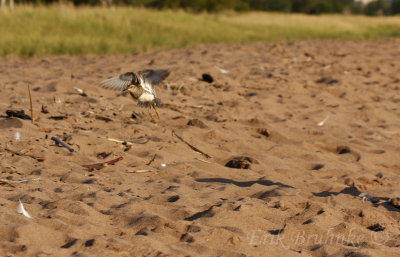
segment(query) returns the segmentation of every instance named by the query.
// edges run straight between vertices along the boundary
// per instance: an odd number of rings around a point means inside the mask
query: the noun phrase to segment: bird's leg
[[[150,109],[148,109],[148,113],[152,121],[153,120],[154,121],[153,117],[150,111]]]
[[[156,105],[154,101],[153,100],[152,105],[158,118],[159,119],[160,119],[159,115],[156,109]]]

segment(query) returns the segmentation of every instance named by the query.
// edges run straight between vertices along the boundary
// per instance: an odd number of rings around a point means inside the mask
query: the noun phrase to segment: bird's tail
[[[138,104],[137,105],[141,108],[151,108],[152,106],[150,102],[144,102],[138,101]]]
[[[160,98],[155,98],[154,101],[155,105],[158,107],[162,106],[162,102]]]
[[[138,106],[142,108],[152,108],[153,104],[152,102],[144,102],[138,101]],[[162,106],[162,102],[160,98],[156,98],[153,100],[156,107],[158,107]]]

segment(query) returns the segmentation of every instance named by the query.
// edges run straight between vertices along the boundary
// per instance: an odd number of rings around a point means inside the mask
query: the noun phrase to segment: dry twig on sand
[[[10,183],[11,182],[5,179],[0,179],[0,185],[4,184],[5,185],[11,186],[12,187],[16,187]]]
[[[22,156],[27,156],[32,158],[39,162],[45,161],[44,160],[44,158],[42,157],[38,157],[33,155],[21,153],[10,149],[9,148],[5,148],[4,150],[9,152],[15,155]]]
[[[154,155],[150,161],[146,164],[148,166],[155,160],[156,156],[156,154],[154,154]]]
[[[40,177],[38,178],[30,179],[26,179],[16,180],[6,179],[10,182],[15,183],[27,183],[31,181],[37,181],[41,179]]]
[[[203,155],[207,158],[211,158],[213,157],[204,152],[200,150],[196,147],[186,141],[181,137],[178,135],[173,131],[172,130],[172,135],[176,136],[177,138],[186,144],[193,150],[197,152],[202,154]]]
[[[205,163],[211,164],[213,163],[199,158],[194,158],[197,160]]]
[[[33,108],[31,93],[30,84],[28,84],[28,89],[30,102],[30,106],[31,120],[32,124],[34,124]]]
[[[123,157],[120,157],[109,161],[98,163],[86,165],[81,165],[81,166],[86,168],[90,170],[90,171],[97,170],[98,170],[107,166],[110,165],[114,164],[119,161],[123,159]]]
[[[142,169],[144,170],[140,170],[126,171],[129,173],[142,173],[151,172],[154,170],[150,170]]]
[[[58,146],[62,145],[61,146],[66,148],[67,149],[71,152],[74,152],[74,149],[71,148],[63,142],[58,138],[56,137],[51,137],[51,140],[55,141],[56,145]]]
[[[0,178],[0,184],[6,184],[12,186],[10,187],[15,187],[15,186],[11,184],[14,183],[27,183],[31,181],[35,181],[40,180],[40,178],[30,179],[14,180],[8,179],[4,179]]]
[[[124,145],[130,146],[134,145],[134,143],[126,141],[124,141],[112,138],[107,138],[108,140],[113,142],[120,143]]]

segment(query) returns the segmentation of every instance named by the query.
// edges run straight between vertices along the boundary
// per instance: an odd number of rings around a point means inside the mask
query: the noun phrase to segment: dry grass
[[[331,15],[313,16],[290,14],[261,13],[257,12],[240,14],[233,13],[215,14],[192,14],[181,11],[160,11],[132,8],[91,8],[87,7],[77,8],[64,6],[42,7],[18,6],[13,12],[6,10],[0,11],[0,56],[14,55],[21,56],[30,56],[62,54],[72,55],[89,54],[126,54],[158,49],[165,49],[178,48],[204,43],[218,43],[225,42],[232,43],[262,41],[274,41],[304,39],[374,39],[400,36],[400,17],[375,17]]]

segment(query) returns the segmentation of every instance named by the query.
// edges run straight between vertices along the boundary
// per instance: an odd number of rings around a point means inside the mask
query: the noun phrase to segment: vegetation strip
[[[5,9],[0,12],[0,56],[18,56],[71,55],[94,54],[131,54],[144,51],[189,47],[201,44],[257,42],[273,42],[285,40],[338,39],[358,40],[387,38],[400,36],[400,17],[379,17],[328,15],[312,16],[301,14],[285,14],[258,12],[209,14],[205,13],[195,14],[182,11],[165,10],[160,11],[141,8],[121,7],[104,8],[100,7],[73,7],[61,6],[41,7],[18,6],[12,11]]]

